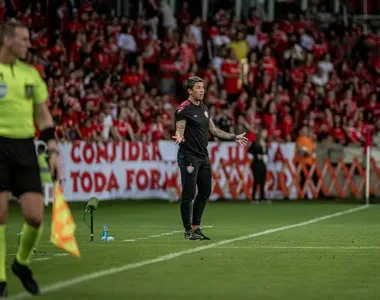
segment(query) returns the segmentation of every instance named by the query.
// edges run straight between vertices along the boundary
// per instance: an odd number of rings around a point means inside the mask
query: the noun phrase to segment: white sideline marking
[[[149,237],[141,237],[134,239],[124,239],[123,242],[136,242],[138,240],[145,240],[153,238],[159,238],[165,236],[170,236],[176,233],[180,233],[184,231],[181,231],[177,230],[177,231],[166,232],[158,234],[147,236]],[[213,228],[213,226],[211,225],[205,225],[207,226],[202,226],[202,228]]]
[[[41,257],[43,258],[38,258],[32,260],[34,261],[44,261],[49,260],[52,258],[50,257]]]
[[[380,249],[380,247],[375,246],[351,247],[341,247],[339,246],[333,247],[305,246],[306,247],[298,246],[269,246],[262,246],[254,247],[256,246],[248,247],[232,247],[225,246],[227,247],[216,247],[216,249],[286,249],[303,249],[308,250],[306,249],[317,250],[367,250],[376,249],[374,250]]]
[[[62,257],[70,255],[67,253],[57,253],[51,256],[43,257],[32,258],[32,261],[44,261],[52,259],[56,257]]]
[[[153,235],[147,236],[150,238],[154,238],[161,237],[161,235],[159,234],[157,235]]]
[[[36,253],[38,254],[33,254],[33,256],[35,256],[39,254],[46,255],[44,256],[51,257],[58,257],[67,256],[70,254],[66,253]],[[18,254],[16,253],[8,253],[7,256],[15,256]]]
[[[270,229],[264,231],[217,242],[189,249],[184,251],[172,253],[158,257],[157,258],[128,264],[120,267],[116,267],[83,275],[70,279],[48,285],[42,289],[42,293],[45,294],[56,291],[91,280],[110,275],[153,264],[170,260],[187,254],[191,254],[235,242],[249,239],[285,230],[304,226],[322,221],[333,218],[363,210],[369,207],[369,204],[351,209],[311,219],[307,221],[281,227]],[[33,297],[25,291],[14,296],[9,297],[9,299],[25,299],[23,298]]]
[[[67,253],[58,253],[51,255],[47,254],[46,256],[42,257],[36,257],[36,254],[33,255],[32,262],[44,261],[52,259],[56,257],[62,257],[70,255]],[[16,253],[11,253],[6,255],[12,256],[16,256]]]
[[[58,253],[54,255],[56,257],[69,256],[69,253]]]

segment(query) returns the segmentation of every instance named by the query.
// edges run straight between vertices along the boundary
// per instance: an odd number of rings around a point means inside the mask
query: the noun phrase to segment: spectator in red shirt
[[[115,140],[129,140],[134,141],[135,139],[134,133],[131,124],[128,119],[126,110],[120,110],[118,119],[114,120],[113,122],[113,126],[111,129],[112,134]]]
[[[353,119],[351,117],[348,121],[347,125],[344,128],[346,134],[348,139],[348,142],[351,144],[356,144],[360,143],[363,139],[362,134],[360,129],[356,127]]]
[[[292,116],[291,115],[291,110],[289,105],[287,104],[286,103],[283,107],[283,113],[280,119],[280,126],[282,133],[282,137],[285,141],[290,142],[292,139],[293,132],[294,126],[294,121]]]
[[[79,129],[79,124],[78,113],[74,111],[71,107],[69,107],[64,115],[63,114],[62,121],[64,133],[65,136],[69,137],[70,140],[79,139],[77,138],[82,139],[81,133]]]
[[[298,90],[304,82],[305,80],[305,68],[301,61],[296,60],[294,63],[294,68],[291,69],[290,74],[291,79],[293,87]]]
[[[343,129],[342,128],[342,121],[340,115],[335,115],[334,118],[334,126],[332,129],[331,134],[334,139],[336,143],[343,144],[345,144],[346,140],[346,135]]]
[[[98,132],[96,127],[92,119],[88,118],[85,122],[84,126],[80,128],[81,136],[83,140],[88,141],[95,141],[100,140],[100,132]]]
[[[141,82],[141,76],[137,73],[137,69],[136,65],[133,65],[124,75],[121,80],[122,83],[128,87],[137,87]]]
[[[307,53],[306,58],[304,69],[304,71],[307,76],[311,77],[311,75],[315,74],[316,70],[316,67],[313,54],[311,53]]]
[[[249,56],[249,61],[248,80],[248,89],[251,91],[253,91],[256,85],[257,80],[257,76],[259,67],[258,60],[258,55],[256,51],[253,51]]]
[[[159,56],[160,48],[160,41],[159,41],[154,37],[153,33],[153,29],[149,26],[146,30],[146,33],[147,37],[143,40],[142,41],[142,51],[143,49],[142,55],[144,62],[144,68],[146,69],[150,76],[156,76],[157,74],[157,67]]]
[[[160,74],[161,72],[160,91],[164,94],[175,95],[176,89],[175,77],[177,69],[176,66],[174,57],[169,53],[164,53],[160,60],[159,64]]]
[[[266,46],[263,50],[264,55],[263,60],[263,68],[269,75],[272,81],[277,79],[278,70],[277,66],[277,62],[275,58],[272,56],[271,49],[270,47]]]
[[[159,115],[157,115],[154,121],[150,126],[151,135],[152,137],[152,141],[158,141],[162,139],[163,137],[164,132],[164,128],[162,122],[162,117]]]
[[[228,103],[232,103],[236,102],[239,96],[240,88],[239,82],[240,76],[240,68],[239,63],[236,59],[235,54],[233,50],[229,48],[227,51],[227,55],[226,58],[222,64],[221,69],[221,73],[223,77],[224,88],[227,92],[228,96]]]
[[[81,60],[81,53],[82,47],[86,42],[86,37],[84,34],[78,33],[76,36],[75,41],[71,44],[70,49],[70,59],[76,63],[79,64]]]
[[[379,119],[380,115],[380,103],[377,103],[377,95],[376,93],[372,93],[369,98],[369,102],[368,103],[364,108],[365,113],[368,117],[367,118],[370,122],[374,122]]]
[[[277,110],[275,102],[271,101],[267,106],[266,111],[264,114],[263,119],[263,127],[268,130],[269,130],[275,125],[276,119]]]
[[[134,133],[136,139],[140,141],[147,142],[151,142],[152,140],[152,136],[150,128],[150,124],[143,121],[141,117],[138,117],[136,121],[136,129]]]

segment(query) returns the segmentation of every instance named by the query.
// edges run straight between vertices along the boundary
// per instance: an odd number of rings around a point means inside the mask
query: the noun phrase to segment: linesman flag
[[[79,258],[80,254],[78,246],[75,235],[76,226],[68,204],[65,200],[63,194],[62,189],[59,183],[55,183],[55,191],[53,208],[52,213],[51,238],[50,236],[51,242],[59,248],[63,249]]]

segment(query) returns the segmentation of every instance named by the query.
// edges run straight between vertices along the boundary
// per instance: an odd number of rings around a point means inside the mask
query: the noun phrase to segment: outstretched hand
[[[179,135],[179,134],[176,133],[174,136],[171,137],[175,140],[175,144],[180,144],[184,142],[185,141],[184,137]]]
[[[236,142],[242,147],[246,146],[247,145],[249,140],[247,140],[249,139],[245,137],[246,133],[246,132],[243,133],[236,136]]]

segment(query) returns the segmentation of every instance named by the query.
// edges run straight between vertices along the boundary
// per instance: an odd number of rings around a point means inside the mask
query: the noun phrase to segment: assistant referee
[[[56,179],[60,178],[61,170],[55,136],[53,121],[45,101],[48,97],[47,87],[36,69],[20,60],[25,58],[31,45],[29,31],[27,27],[15,21],[9,21],[1,26],[0,31],[0,297],[7,297],[8,292],[5,261],[6,253],[6,239],[5,235],[8,213],[8,193],[10,192],[19,199],[25,222],[23,226],[19,249],[11,267],[13,272],[21,281],[25,289],[32,294],[38,294],[40,290],[29,267],[32,252],[42,234],[42,226],[44,211],[43,196],[38,163],[33,139],[35,135],[35,123],[38,127],[40,132],[40,139],[48,145],[50,171]]]
[[[179,146],[177,161],[180,169],[182,186],[181,206],[181,213],[183,225],[185,230],[184,237],[187,240],[206,240],[210,239],[202,233],[200,225],[206,202],[211,193],[212,181],[212,173],[208,150],[207,151],[209,133],[216,137],[226,140],[233,140],[242,146],[247,145],[248,140],[243,133],[239,135],[228,133],[217,128],[212,120],[207,106],[202,103],[205,91],[203,78],[194,76],[187,79],[185,86],[190,97],[180,105],[176,111],[176,131],[173,137]],[[195,200],[196,188],[198,188],[198,192]]]

